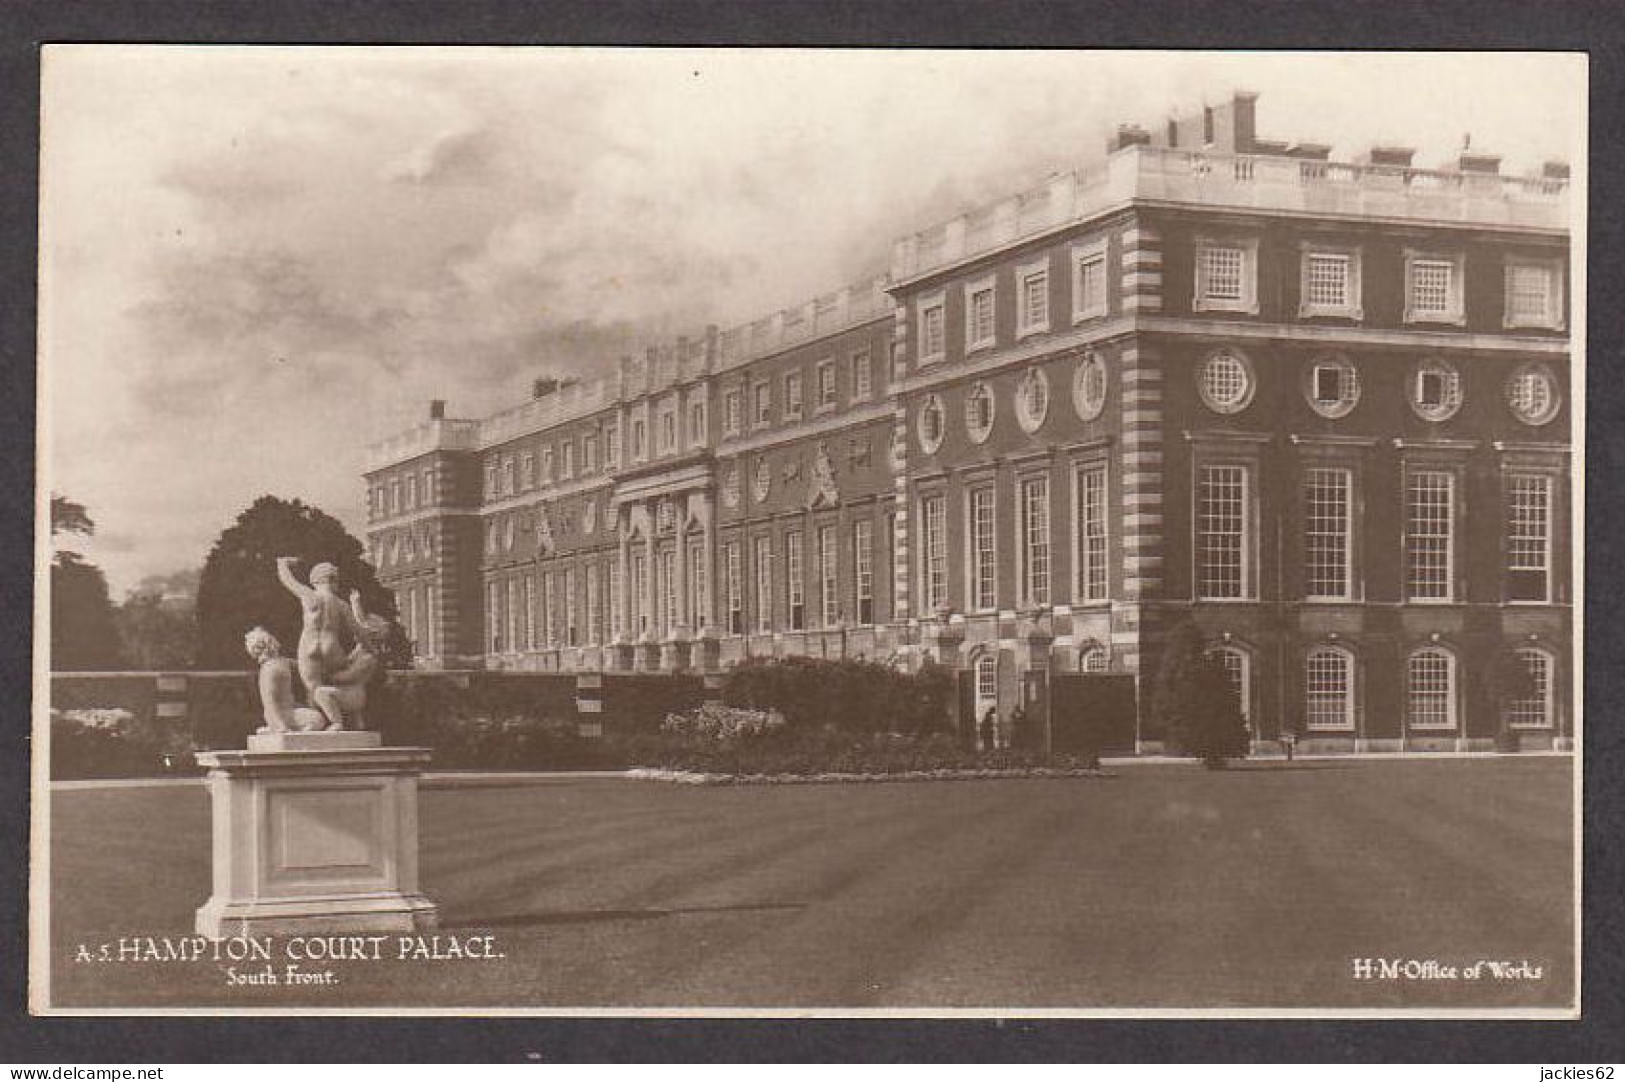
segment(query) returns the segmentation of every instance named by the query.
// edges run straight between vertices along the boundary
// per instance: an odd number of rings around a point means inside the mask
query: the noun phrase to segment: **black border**
[[[487,0],[385,3],[381,0],[114,3],[109,0],[8,0],[0,9],[0,135],[7,153],[0,184],[0,539],[3,647],[0,651],[0,816],[0,1061],[24,1063],[663,1061],[1538,1062],[1557,1065],[1625,1061],[1625,873],[1621,863],[1625,742],[1618,703],[1625,688],[1620,631],[1612,617],[1625,595],[1618,569],[1625,560],[1625,520],[1615,493],[1625,492],[1625,397],[1614,369],[1621,362],[1621,275],[1625,159],[1625,10],[1606,2],[1368,2],[1354,4],[1143,0],[1096,2],[837,0],[530,2]],[[300,1018],[31,1018],[26,1012],[28,762],[33,560],[34,370],[40,44],[57,42],[774,45],[929,47],[1384,48],[1581,50],[1591,56],[1588,508],[1586,839],[1583,1019],[1577,1022],[1266,1020],[852,1020]]]

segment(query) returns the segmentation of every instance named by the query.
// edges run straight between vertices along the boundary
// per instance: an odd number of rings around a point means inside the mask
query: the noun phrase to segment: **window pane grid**
[[[769,631],[772,627],[773,586],[772,563],[772,547],[770,538],[759,538],[755,540],[754,554],[756,585],[756,626],[758,631]]]
[[[861,625],[873,624],[873,549],[872,545],[873,523],[868,521],[860,521],[854,524],[854,575],[857,615],[857,622]]]
[[[787,535],[787,593],[790,610],[790,625],[792,629],[799,630],[805,626],[804,605],[804,579],[802,535],[798,532]]]
[[[1078,598],[1084,601],[1099,601],[1107,599],[1106,473],[1104,465],[1082,469],[1078,476]]]
[[[1438,650],[1425,650],[1411,656],[1408,665],[1408,723],[1413,729],[1448,729],[1454,727],[1454,663],[1450,656]]]
[[[1508,312],[1513,320],[1528,323],[1543,323],[1550,320],[1550,305],[1552,275],[1546,267],[1515,265],[1507,269],[1507,300]]]
[[[1551,503],[1551,480],[1545,476],[1518,475],[1510,479],[1508,495],[1507,554],[1510,585],[1509,596],[1512,600],[1546,600],[1549,592]]]
[[[1346,308],[1349,304],[1349,257],[1345,255],[1316,253],[1308,256],[1306,282],[1307,298],[1310,305],[1325,308]]]
[[[1553,721],[1552,699],[1552,659],[1542,651],[1534,649],[1524,649],[1517,652],[1518,660],[1528,668],[1533,697],[1510,700],[1506,706],[1506,719],[1511,726],[1519,728],[1549,728]]]
[[[839,622],[839,600],[838,595],[836,533],[834,526],[823,526],[818,529],[819,563],[819,581],[822,624],[826,627],[835,627]]]
[[[1411,265],[1411,308],[1417,313],[1446,313],[1450,311],[1450,298],[1454,266],[1451,262],[1430,260],[1414,260]]]
[[[1246,591],[1245,557],[1247,488],[1246,469],[1241,466],[1204,466],[1201,475],[1198,515],[1199,588],[1202,597],[1212,599],[1242,598]]]
[[[994,294],[991,289],[977,290],[971,295],[970,310],[970,338],[973,343],[979,343],[991,340],[994,335]]]
[[[1240,248],[1226,247],[1205,247],[1203,251],[1204,297],[1215,300],[1238,301],[1243,300],[1243,277],[1244,253]]]
[[[1081,261],[1078,266],[1080,314],[1098,312],[1106,308],[1105,281],[1105,259],[1098,256]]]
[[[979,488],[971,492],[971,533],[973,549],[971,565],[972,577],[972,608],[979,610],[993,609],[996,605],[995,494],[993,488]]]
[[[945,523],[945,501],[943,496],[932,496],[922,500],[922,524],[925,560],[924,565],[924,600],[927,613],[933,612],[946,602],[947,584],[947,573]]]
[[[1040,271],[1023,277],[1023,327],[1030,328],[1045,325],[1048,320],[1048,293],[1047,272]]]
[[[1306,724],[1309,729],[1346,729],[1352,727],[1352,659],[1340,650],[1321,649],[1313,651],[1307,656],[1305,666],[1305,702]]]
[[[1048,478],[1040,476],[1027,479],[1021,486],[1022,504],[1024,604],[1047,605],[1050,601],[1050,563],[1049,492]]]
[[[1304,486],[1307,595],[1314,598],[1346,599],[1350,592],[1350,500],[1351,476],[1348,470],[1315,468],[1308,471]]]
[[[1452,597],[1453,475],[1437,471],[1416,471],[1409,475],[1407,495],[1408,576],[1409,594],[1413,599],[1448,600]]]

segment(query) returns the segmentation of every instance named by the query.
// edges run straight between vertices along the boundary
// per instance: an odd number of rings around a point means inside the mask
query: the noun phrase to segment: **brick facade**
[[[1101,171],[1067,176],[896,242],[890,274],[746,326],[650,350],[598,383],[550,388],[522,407],[476,423],[435,418],[374,450],[368,538],[383,581],[396,589],[424,666],[576,670],[716,670],[749,655],[860,656],[914,665],[927,657],[976,674],[976,707],[1008,716],[1032,672],[1154,673],[1161,641],[1175,623],[1193,617],[1227,659],[1261,739],[1290,727],[1323,746],[1369,749],[1486,747],[1510,721],[1530,746],[1562,746],[1571,731],[1570,414],[1567,171],[1508,178],[1481,154],[1443,171],[1412,169],[1404,148],[1375,151],[1361,165],[1329,162],[1324,148],[1258,140],[1247,95],[1157,134],[1122,130]],[[1492,677],[1510,664],[1537,669],[1539,697],[1509,703]],[[1146,718],[1142,746],[1161,739]]]

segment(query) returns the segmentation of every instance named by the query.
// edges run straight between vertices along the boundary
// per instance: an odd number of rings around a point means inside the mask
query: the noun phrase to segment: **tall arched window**
[[[1456,667],[1454,655],[1441,647],[1426,647],[1411,653],[1407,665],[1407,726],[1416,729],[1453,729],[1456,724]]]
[[[1250,671],[1250,657],[1245,650],[1234,646],[1218,647],[1214,652],[1223,665],[1232,688],[1236,694],[1240,712],[1244,720],[1250,719],[1251,692]]]
[[[1305,661],[1305,725],[1309,730],[1347,730],[1354,728],[1354,659],[1348,651],[1340,647],[1321,646],[1310,650]]]
[[[1530,647],[1517,650],[1516,657],[1526,666],[1529,676],[1528,695],[1510,699],[1503,705],[1507,723],[1516,728],[1539,729],[1551,728],[1554,721],[1553,674],[1555,666],[1553,656],[1544,649]]]

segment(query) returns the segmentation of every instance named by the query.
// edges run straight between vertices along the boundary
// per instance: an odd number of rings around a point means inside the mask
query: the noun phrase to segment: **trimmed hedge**
[[[897,733],[921,736],[951,732],[954,691],[953,676],[947,669],[928,663],[915,673],[902,672],[876,662],[793,657],[780,659],[749,659],[730,670],[723,700],[730,705],[780,712],[793,731],[832,725],[849,733]]]

